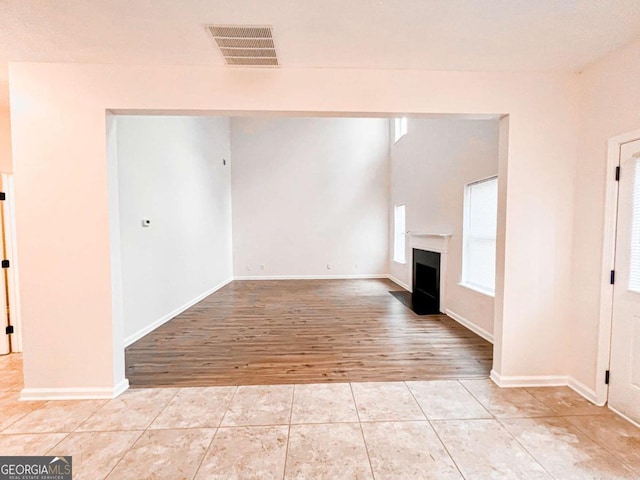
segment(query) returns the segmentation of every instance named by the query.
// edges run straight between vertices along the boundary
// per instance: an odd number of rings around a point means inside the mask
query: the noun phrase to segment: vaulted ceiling
[[[6,63],[14,61],[198,65],[225,66],[222,57],[203,27],[208,24],[272,25],[281,68],[356,68],[448,70],[577,72],[607,53],[640,37],[640,0],[202,0],[0,0],[0,85],[0,104],[6,101]]]

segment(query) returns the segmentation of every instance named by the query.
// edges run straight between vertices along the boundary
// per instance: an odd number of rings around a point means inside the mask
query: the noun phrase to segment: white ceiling
[[[6,62],[17,61],[206,65],[223,66],[222,58],[203,28],[207,23],[273,25],[281,68],[372,68],[397,69],[576,72],[610,51],[640,37],[640,0],[160,0],[0,0],[0,105],[6,97]]]

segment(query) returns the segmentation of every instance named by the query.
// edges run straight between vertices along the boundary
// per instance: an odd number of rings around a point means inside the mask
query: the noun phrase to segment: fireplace
[[[412,293],[412,302],[415,311],[424,314],[440,314],[440,277],[441,253],[413,248],[413,270]]]

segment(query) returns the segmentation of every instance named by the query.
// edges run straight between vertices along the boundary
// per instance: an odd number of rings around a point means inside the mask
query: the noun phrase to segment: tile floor
[[[590,404],[568,388],[499,389],[488,380],[258,386],[129,390],[117,399],[106,401],[71,401],[25,402],[17,400],[21,386],[21,356],[0,357],[0,455],[73,455],[74,479],[317,479],[457,479],[522,478],[593,479],[640,478],[640,430],[607,410]]]

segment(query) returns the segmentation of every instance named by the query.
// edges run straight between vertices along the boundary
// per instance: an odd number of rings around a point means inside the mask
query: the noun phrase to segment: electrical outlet
[[[250,265],[246,265],[246,269],[247,271],[251,271],[251,269]]]
[[[266,265],[262,264],[260,265],[260,269],[264,271],[265,270],[265,266]]]
[[[330,270],[331,269],[331,265],[329,264],[327,264],[327,269]]]

